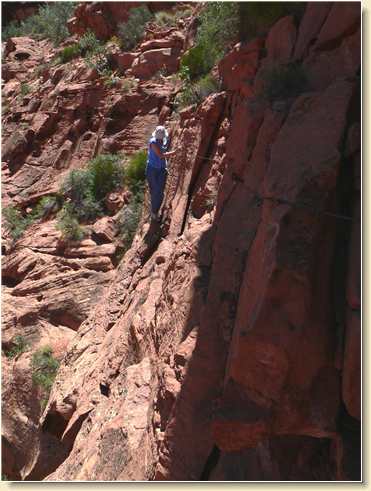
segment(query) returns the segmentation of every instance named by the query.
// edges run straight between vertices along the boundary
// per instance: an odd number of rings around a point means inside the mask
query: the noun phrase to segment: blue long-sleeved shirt
[[[155,168],[160,169],[166,168],[166,158],[162,159],[158,156],[156,154],[151,147],[152,143],[156,144],[162,153],[166,152],[167,150],[166,140],[162,145],[160,141],[161,140],[157,140],[153,137],[151,137],[149,141],[148,151],[147,166],[150,166]]]

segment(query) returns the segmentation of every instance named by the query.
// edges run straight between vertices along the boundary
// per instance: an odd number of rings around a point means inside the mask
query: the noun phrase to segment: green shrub
[[[120,211],[116,224],[119,232],[118,233],[123,243],[124,252],[130,248],[140,220],[142,210],[142,206],[144,198],[144,194],[145,172],[147,160],[147,153],[145,150],[141,150],[131,156],[125,168],[125,182],[133,194],[131,202]]]
[[[155,18],[154,21],[158,26],[163,27],[172,27],[176,26],[177,22],[177,18],[174,13],[164,12],[166,11],[160,11],[155,14]]]
[[[124,92],[128,92],[133,89],[137,86],[137,82],[133,79],[131,78],[127,78],[122,81],[122,89]]]
[[[110,78],[113,75],[108,58],[108,53],[90,53],[90,52],[86,55],[85,60],[86,64],[90,69],[94,69],[98,72],[99,76]]]
[[[120,77],[116,76],[113,73],[111,74],[105,78],[104,83],[105,86],[110,88],[119,85],[121,81]]]
[[[5,352],[5,355],[9,358],[13,358],[20,354],[28,350],[28,345],[26,342],[25,338],[19,335],[14,337],[14,339],[12,348],[8,351]]]
[[[45,212],[52,208],[54,205],[58,204],[58,199],[55,197],[43,197],[30,213],[25,216],[23,216],[20,210],[13,206],[8,206],[3,209],[3,214],[5,221],[5,226],[14,240],[19,239],[30,225],[44,216]]]
[[[123,185],[125,176],[125,170],[122,164],[122,156],[115,154],[101,154],[89,162],[88,167],[88,172],[92,177],[92,191],[94,198],[98,201],[103,200],[107,194],[113,191]]]
[[[53,350],[48,346],[39,349],[33,354],[31,364],[33,383],[41,388],[43,393],[42,406],[45,406],[48,398],[59,367],[59,362],[53,356]]]
[[[84,57],[88,53],[94,53],[94,54],[103,52],[104,46],[96,37],[94,32],[88,29],[79,39],[78,43],[81,53]]]
[[[113,44],[121,48],[122,46],[122,42],[120,38],[114,35],[115,36],[112,36],[106,44]]]
[[[88,67],[96,70],[100,76],[111,77],[113,74],[110,66],[109,57],[109,53],[106,46],[100,41],[96,37],[94,33],[90,29],[79,39],[78,43],[80,54],[85,58],[85,62]]]
[[[131,156],[128,163],[125,168],[125,181],[132,192],[136,193],[140,192],[144,185],[145,177],[145,172],[147,161],[147,152],[144,150],[142,150],[137,152]]]
[[[28,225],[28,221],[23,216],[20,210],[12,206],[4,207],[2,211],[5,220],[5,224],[4,224],[6,228],[9,232],[13,240],[17,240],[21,237]]]
[[[193,11],[192,7],[188,7],[183,7],[179,9],[175,12],[175,16],[176,20],[183,19],[187,18],[191,16]]]
[[[263,81],[262,96],[270,102],[277,100],[282,100],[293,97],[293,98],[298,96],[308,88],[308,80],[306,72],[304,68],[301,64],[296,64],[293,63],[285,65],[273,65],[266,68],[261,75]]]
[[[50,2],[40,6],[38,13],[25,19],[21,23],[13,22],[4,28],[2,32],[2,40],[4,41],[10,37],[19,36],[29,36],[38,39],[48,38],[56,45],[60,44],[63,40],[67,38],[70,34],[67,28],[67,21],[72,15],[77,2],[61,2]]]
[[[133,201],[129,205],[125,206],[120,212],[117,219],[116,225],[118,230],[118,234],[122,241],[123,242],[124,250],[125,251],[129,249],[131,245],[137,229],[140,219],[141,215],[143,198],[143,194],[139,193]]]
[[[2,33],[2,40],[3,42],[10,38],[14,37],[18,37],[22,35],[21,26],[20,22],[18,21],[10,21],[5,27],[3,24]]]
[[[75,223],[72,219],[72,217],[76,219],[76,221],[90,221],[103,214],[102,206],[96,200],[93,194],[93,182],[94,176],[86,169],[78,169],[71,171],[65,180],[62,186],[62,193],[70,199],[70,201],[64,205],[64,210],[60,217],[61,226],[66,230],[66,237],[74,235]],[[67,231],[71,229],[71,234]],[[66,212],[68,216],[64,216]]]
[[[31,88],[30,87],[27,83],[23,82],[21,83],[20,92],[21,96],[23,97],[27,95],[31,92]]]
[[[75,43],[75,44],[65,47],[59,54],[60,59],[62,63],[66,63],[77,57],[81,55],[81,49],[79,43]]]
[[[203,44],[200,44],[192,48],[191,48],[182,56],[180,64],[181,74],[181,79],[183,74],[186,70],[191,80],[195,80],[210,70],[213,64],[210,67],[207,61],[209,48]]]
[[[239,13],[238,6],[238,2],[208,2],[204,9],[200,15],[200,26],[197,33],[196,44],[191,54],[187,54],[186,58],[182,57],[182,64],[189,66],[191,79],[207,74],[215,64],[220,60],[227,50],[229,44],[238,40]],[[195,66],[199,62],[199,69]],[[187,56],[189,57],[189,63],[188,65]]]
[[[93,220],[103,214],[105,210],[104,198],[111,192],[123,185],[125,177],[125,170],[121,163],[123,159],[122,155],[106,154],[101,154],[90,161],[86,169],[72,170],[68,175],[62,185],[61,193],[70,199],[70,202],[66,204],[69,217],[73,217],[78,221],[88,221]],[[67,221],[68,226],[73,228],[74,223],[69,218]]]
[[[34,218],[37,219],[43,218],[46,213],[53,209],[56,209],[61,206],[61,197],[59,196],[44,196],[38,203],[35,207],[32,213]]]
[[[219,88],[219,83],[217,79],[210,74],[209,74],[199,79],[195,84],[195,90],[201,100],[203,100],[208,96],[213,93],[214,93],[218,92]]]
[[[175,106],[178,110],[193,104],[199,104],[209,95],[218,91],[219,89],[219,84],[217,80],[210,74],[207,75],[192,83],[189,79],[183,79],[183,86],[181,91],[177,95],[175,101]]]
[[[145,26],[148,21],[152,19],[153,15],[150,11],[146,5],[139,7],[131,9],[127,23],[123,23],[118,26],[118,35],[122,42],[123,49],[128,51],[134,48],[142,37],[144,33]]]
[[[62,238],[68,241],[81,241],[85,236],[84,229],[80,225],[77,219],[73,214],[67,203],[62,209],[58,215],[57,220],[56,229],[62,233]]]

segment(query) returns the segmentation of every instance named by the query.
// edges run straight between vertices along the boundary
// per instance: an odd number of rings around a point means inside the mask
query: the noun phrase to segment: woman
[[[157,126],[149,141],[147,165],[146,170],[146,176],[149,187],[151,199],[151,218],[154,220],[159,221],[158,212],[162,204],[167,173],[167,166],[166,157],[173,155],[175,151],[168,152],[169,139],[167,130],[162,126]]]

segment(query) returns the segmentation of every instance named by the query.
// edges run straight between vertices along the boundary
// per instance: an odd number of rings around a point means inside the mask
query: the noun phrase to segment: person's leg
[[[158,210],[160,209],[164,196],[164,191],[166,183],[167,173],[168,172],[164,169],[161,169],[159,174],[158,181],[158,188],[159,192],[158,201]]]
[[[160,169],[154,169],[153,188],[154,186],[153,200],[152,211],[156,214],[157,214],[160,208],[162,200],[162,170]]]
[[[146,172],[146,176],[149,188],[150,193],[151,205],[151,209],[152,213],[157,213],[155,212],[156,196],[156,187],[157,189],[156,182],[156,169],[150,166],[148,166]]]

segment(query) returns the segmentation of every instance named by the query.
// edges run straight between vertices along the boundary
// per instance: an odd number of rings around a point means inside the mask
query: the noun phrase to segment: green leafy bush
[[[30,215],[32,217],[32,221],[37,220],[43,218],[46,213],[54,209],[56,210],[61,204],[61,196],[43,196],[34,208]]]
[[[175,16],[176,20],[183,19],[187,18],[191,16],[193,11],[192,7],[188,6],[183,6],[175,12]]]
[[[122,47],[122,43],[121,39],[117,36],[113,35],[106,44],[113,44],[121,48]]]
[[[133,195],[131,202],[120,211],[116,224],[119,232],[118,233],[123,243],[124,252],[129,249],[136,232],[140,220],[144,195],[145,173],[147,158],[147,153],[145,150],[141,150],[131,156],[125,168],[125,181]]]
[[[144,33],[145,26],[148,21],[152,19],[153,15],[150,11],[146,5],[139,7],[131,9],[127,23],[123,23],[118,26],[118,35],[122,42],[122,48],[128,51],[134,48],[142,37]]]
[[[35,352],[32,357],[31,366],[33,383],[41,388],[43,393],[42,406],[45,406],[57,373],[59,366],[58,360],[54,358],[52,349],[48,346],[44,346]]]
[[[10,38],[15,37],[22,36],[21,25],[19,21],[11,21],[6,25],[2,27],[2,40],[3,42]]]
[[[89,52],[85,58],[86,65],[90,68],[96,70],[101,77],[111,78],[113,75],[108,57],[108,53],[91,53]]]
[[[70,207],[66,206],[69,204],[66,204],[58,215],[58,218],[56,226],[57,230],[61,231],[63,238],[68,241],[80,241],[84,238],[85,234],[84,229],[80,225],[77,219],[73,214],[73,212]]]
[[[65,180],[62,186],[62,193],[69,198],[69,202],[65,204],[59,217],[60,229],[66,238],[71,238],[79,235],[75,221],[88,221],[93,220],[98,216],[102,215],[103,211],[101,204],[95,198],[93,191],[93,182],[94,176],[86,169],[79,169],[71,171]]]
[[[141,191],[144,185],[145,177],[145,172],[147,161],[147,152],[144,150],[142,150],[137,152],[131,156],[128,163],[125,168],[125,181],[133,193],[137,194],[136,193]]]
[[[4,226],[9,232],[13,240],[17,240],[21,237],[28,225],[27,220],[23,216],[21,212],[16,208],[12,206],[4,207],[2,211],[5,221]]]
[[[301,64],[296,64],[292,63],[285,65],[280,65],[276,64],[266,68],[261,75],[263,82],[262,96],[270,102],[277,100],[282,100],[293,97],[293,98],[298,96],[308,88],[308,80],[306,72],[304,68]]]
[[[84,57],[88,53],[100,53],[104,51],[104,46],[96,37],[94,32],[88,29],[79,39],[78,43],[81,53]]]
[[[20,210],[13,206],[4,207],[2,211],[5,222],[5,226],[14,240],[19,239],[27,228],[33,223],[43,217],[46,212],[59,203],[58,197],[43,197],[30,213],[25,216],[23,216]]]
[[[219,88],[219,83],[217,79],[210,74],[208,74],[197,81],[195,85],[195,90],[201,100],[203,100],[208,96],[213,93],[214,93],[218,92]]]
[[[25,338],[19,335],[14,337],[14,339],[12,348],[8,351],[5,352],[5,355],[9,358],[13,358],[20,354],[28,350],[28,345],[26,342]]]
[[[142,208],[143,197],[143,193],[138,193],[131,203],[123,208],[120,212],[117,219],[116,225],[118,230],[118,234],[122,241],[125,251],[129,249],[131,245],[137,229],[140,220]]]
[[[100,76],[110,77],[112,76],[112,72],[109,60],[109,52],[107,46],[97,39],[94,33],[90,29],[79,39],[78,43],[81,55],[85,58],[85,62],[88,67],[96,70]]]
[[[81,48],[78,42],[74,44],[66,47],[58,54],[62,63],[66,63],[79,56],[80,56],[81,52]]]
[[[31,92],[31,88],[30,87],[26,82],[22,82],[21,84],[20,91],[21,96],[23,97],[27,95]]]
[[[227,50],[230,43],[237,41],[238,37],[239,15],[238,2],[208,2],[204,9],[200,15],[200,24],[196,39],[196,45],[182,57],[181,64],[189,67],[191,80],[207,74],[215,64],[220,60]]]
[[[101,154],[90,161],[86,169],[72,170],[67,177],[62,185],[62,193],[71,200],[65,207],[67,206],[68,215],[80,221],[88,221],[93,220],[104,213],[105,209],[104,200],[108,194],[123,185],[125,177],[125,171],[121,162],[123,158],[121,155],[109,154]],[[68,227],[74,227],[74,222],[68,219],[67,222]]]
[[[208,57],[208,48],[203,44],[199,44],[192,48],[191,48],[182,56],[180,64],[181,74],[182,79],[182,73],[187,72],[191,80],[194,80],[206,73],[211,69],[212,65],[209,68],[209,63],[206,61]]]
[[[23,36],[29,36],[38,39],[49,38],[55,45],[59,44],[70,35],[67,26],[67,21],[72,15],[77,2],[61,2],[50,2],[40,6],[38,13],[25,19],[21,23],[13,22],[7,25],[2,32],[2,40],[4,41],[10,37]]]
[[[111,74],[105,78],[104,85],[107,87],[112,87],[117,86],[121,83],[121,79],[113,73]]]
[[[125,93],[128,92],[133,89],[137,86],[137,82],[133,79],[131,78],[127,78],[122,81],[122,89]]]
[[[155,14],[155,18],[154,21],[158,26],[163,27],[172,27],[176,26],[178,20],[174,13],[164,12],[166,11],[160,11]]]
[[[101,154],[89,162],[88,168],[88,172],[92,177],[92,189],[93,195],[97,201],[104,199],[106,195],[123,185],[125,176],[125,170],[122,164],[122,156],[115,154]]]
[[[183,79],[183,86],[181,91],[177,95],[175,101],[175,105],[178,110],[193,104],[200,104],[209,94],[216,93],[219,89],[219,84],[217,80],[210,74],[209,74],[192,83],[189,79]]]

